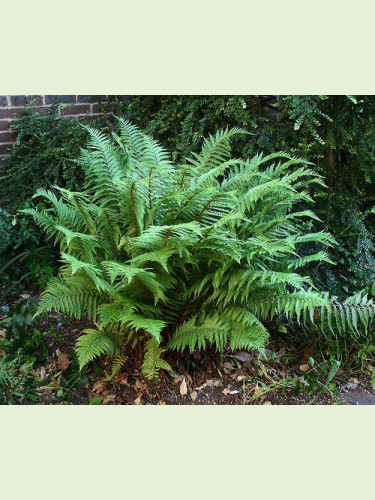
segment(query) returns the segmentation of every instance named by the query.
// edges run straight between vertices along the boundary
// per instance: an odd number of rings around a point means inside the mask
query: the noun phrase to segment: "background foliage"
[[[118,96],[113,96],[112,102],[102,109],[106,112],[98,128],[110,130],[114,127],[110,112],[129,119],[157,139],[171,152],[173,160],[180,162],[192,151],[198,151],[205,136],[221,128],[236,126],[243,128],[254,135],[236,137],[233,141],[233,157],[250,157],[261,151],[266,154],[279,150],[305,158],[314,163],[316,171],[325,177],[328,188],[315,192],[318,200],[316,211],[322,221],[315,229],[328,229],[340,243],[329,255],[336,265],[319,265],[312,270],[323,287],[342,295],[364,288],[369,290],[375,280],[374,249],[375,216],[372,211],[375,201],[371,187],[374,179],[375,126],[374,122],[375,98],[371,96],[302,96],[131,96],[125,100]],[[14,152],[5,162],[0,183],[0,205],[8,212],[0,212],[0,225],[9,229],[0,232],[0,267],[31,245],[44,246],[30,222],[19,225],[20,218],[13,215],[30,197],[37,187],[48,187],[54,184],[73,189],[82,185],[82,173],[80,167],[73,161],[86,142],[87,133],[76,121],[58,116],[53,112],[47,115],[39,115],[31,111],[14,123],[14,128],[20,132]],[[41,259],[36,267],[39,275],[42,265],[51,266],[51,260]],[[25,258],[26,271],[31,273],[35,260],[30,266]],[[31,233],[35,236],[29,239],[27,233]]]

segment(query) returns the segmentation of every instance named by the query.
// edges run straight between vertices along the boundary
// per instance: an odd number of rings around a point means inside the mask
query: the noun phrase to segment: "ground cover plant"
[[[327,231],[312,231],[307,222],[318,218],[305,204],[311,203],[314,186],[324,186],[324,181],[307,161],[284,153],[258,154],[248,159],[232,158],[229,140],[247,133],[239,128],[221,130],[206,139],[199,154],[193,153],[182,163],[175,165],[166,151],[155,141],[129,122],[118,119],[117,133],[107,134],[88,128],[90,138],[87,149],[83,149],[78,162],[85,175],[84,189],[73,191],[56,186],[51,190],[39,189],[34,198],[44,200],[47,208],[29,208],[21,212],[32,216],[45,232],[47,238],[59,245],[61,266],[58,277],[52,279],[39,300],[38,314],[56,310],[76,318],[85,316],[96,324],[77,339],[77,353],[81,368],[102,354],[113,357],[112,376],[118,372],[137,345],[144,349],[142,375],[151,378],[170,367],[163,357],[164,350],[203,350],[209,347],[219,349],[263,349],[268,339],[268,321],[281,316],[299,322],[314,324],[333,335],[356,335],[360,329],[368,330],[374,315],[374,303],[362,292],[342,300],[316,289],[305,268],[312,262],[330,263],[327,248],[336,243]]]

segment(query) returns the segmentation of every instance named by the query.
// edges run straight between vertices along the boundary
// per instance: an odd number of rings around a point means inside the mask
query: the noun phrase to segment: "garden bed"
[[[364,374],[338,370],[334,378],[335,387],[324,385],[325,374],[312,367],[306,368],[306,359],[312,353],[291,347],[280,337],[271,341],[267,349],[262,352],[228,351],[221,356],[209,351],[205,354],[178,356],[169,355],[167,359],[173,369],[171,373],[161,371],[159,379],[150,381],[140,376],[142,360],[141,353],[135,354],[112,380],[108,378],[111,362],[105,357],[82,373],[75,364],[74,345],[82,330],[90,325],[83,320],[73,320],[56,313],[51,313],[36,322],[27,331],[30,336],[35,329],[43,334],[47,350],[42,361],[34,364],[31,373],[35,383],[34,398],[30,400],[19,398],[23,404],[61,404],[180,405],[290,405],[375,404],[375,394]],[[24,291],[21,295],[14,294],[3,306],[3,311],[15,307],[18,303],[37,299]],[[3,312],[2,320],[8,315]]]

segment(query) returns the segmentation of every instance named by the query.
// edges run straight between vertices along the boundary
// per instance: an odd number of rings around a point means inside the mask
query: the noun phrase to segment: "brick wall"
[[[99,117],[101,109],[100,103],[110,100],[110,96],[76,95],[0,95],[0,166],[1,168],[2,159],[11,152],[17,134],[11,130],[11,122],[23,113],[25,109],[31,107],[40,112],[45,112],[54,104],[58,104],[58,113],[63,116],[88,120]]]

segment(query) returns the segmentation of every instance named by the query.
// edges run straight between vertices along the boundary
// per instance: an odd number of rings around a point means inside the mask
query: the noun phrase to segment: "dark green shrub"
[[[35,369],[47,360],[48,353],[48,346],[46,338],[48,333],[40,331],[33,322],[33,318],[36,308],[36,301],[30,298],[23,300],[14,307],[0,307],[0,314],[0,404],[24,404],[30,402],[36,402],[38,398],[36,390],[40,382]]]
[[[0,347],[6,350],[8,357],[12,357],[19,356],[23,361],[32,364],[36,362],[40,363],[46,360],[48,353],[48,347],[46,339],[48,332],[42,332],[37,328],[33,319],[37,307],[35,299],[27,298],[18,303],[16,306],[10,308],[7,312],[6,317],[0,320],[0,327],[5,332],[0,342]]]
[[[52,276],[54,272],[56,253],[52,246],[47,242],[37,226],[28,218],[20,214],[13,215],[6,210],[0,207],[0,283],[7,284],[7,293],[22,283],[35,288],[43,286]],[[30,206],[30,203],[24,203],[18,208],[26,208]],[[0,291],[0,298],[3,292]]]
[[[88,136],[87,131],[74,119],[59,116],[55,107],[46,114],[41,114],[30,108],[25,114],[12,123],[12,127],[18,134],[14,150],[11,155],[4,160],[0,175],[0,280],[12,287],[22,283],[38,287],[44,285],[54,272],[54,252],[52,246],[46,242],[36,225],[29,219],[17,214],[17,210],[27,207],[36,188],[41,186],[48,187],[57,184],[73,189],[79,189],[82,183],[82,170],[74,159],[85,144]]]
[[[23,202],[29,199],[38,187],[42,186],[47,187],[56,184],[72,189],[79,187],[82,181],[82,171],[76,162],[72,161],[79,153],[80,148],[84,146],[87,139],[87,132],[75,119],[58,116],[56,108],[52,108],[47,114],[41,114],[34,111],[30,108],[22,117],[12,123],[12,129],[18,132],[16,144],[13,152],[4,160],[0,178],[0,199],[2,205],[18,206]]]
[[[233,139],[233,157],[253,156],[258,151],[268,154],[276,150],[303,157],[314,163],[314,170],[324,177],[329,186],[328,190],[317,189],[316,194],[317,203],[316,212],[323,222],[323,226],[333,233],[339,244],[329,253],[338,266],[326,265],[310,266],[311,271],[320,281],[322,287],[340,294],[369,287],[374,280],[374,267],[375,253],[373,249],[372,238],[375,233],[375,215],[363,217],[375,203],[373,188],[375,180],[375,96],[360,96],[289,95],[285,96],[132,96],[123,106],[122,114],[142,127],[156,139],[160,140],[172,153],[172,158],[180,161],[193,150],[198,150],[205,136],[220,128],[239,126],[254,134],[252,142],[241,137]],[[315,230],[321,229],[321,223],[316,223]]]
[[[19,404],[24,404],[28,402],[36,402],[38,398],[36,390],[37,386],[34,374],[29,363],[23,363],[19,356],[11,359],[10,359],[5,356],[2,356],[0,351],[0,405]]]

